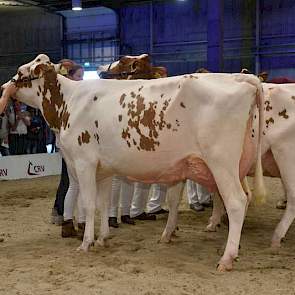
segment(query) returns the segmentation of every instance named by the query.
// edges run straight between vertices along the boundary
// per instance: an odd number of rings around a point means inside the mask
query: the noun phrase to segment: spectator
[[[26,153],[27,139],[27,128],[30,124],[30,114],[23,109],[21,104],[17,101],[13,101],[9,109],[9,118],[8,116],[10,128],[9,133],[9,151],[10,155],[20,155]]]
[[[29,111],[31,116],[31,121],[29,127],[28,125],[27,142],[27,154],[34,154],[38,152],[39,148],[40,142],[44,136],[42,132],[42,121],[40,117],[37,110],[29,107]]]
[[[4,112],[4,113],[0,115],[0,154],[3,156],[7,156],[9,155],[8,140],[9,129],[8,118],[7,112]]]

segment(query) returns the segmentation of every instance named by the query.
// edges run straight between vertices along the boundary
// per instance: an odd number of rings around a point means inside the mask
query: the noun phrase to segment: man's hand
[[[13,97],[15,96],[17,89],[16,85],[14,84],[16,83],[11,82],[4,88],[3,92],[2,97],[7,96],[9,97],[7,98]]]
[[[17,89],[17,88],[14,83],[9,83],[4,89],[2,95],[2,97],[0,99],[0,114],[2,114],[6,107],[8,102],[9,98],[15,96]]]

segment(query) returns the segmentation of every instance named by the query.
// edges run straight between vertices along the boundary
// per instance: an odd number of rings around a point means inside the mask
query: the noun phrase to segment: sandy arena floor
[[[267,205],[259,208],[251,207],[245,223],[241,241],[240,260],[235,265],[234,271],[223,274],[217,273],[215,268],[228,232],[224,226],[216,233],[203,232],[210,214],[210,210],[197,214],[187,209],[187,205],[183,202],[180,214],[178,237],[171,244],[165,245],[157,243],[166,221],[164,216],[153,222],[137,222],[136,226],[123,225],[118,229],[112,229],[109,249],[96,248],[87,253],[75,252],[80,242],[74,239],[61,239],[60,234],[60,227],[49,224],[49,218],[59,177],[48,177],[33,180],[0,182],[0,294],[41,295],[51,294],[56,295],[64,294],[77,295],[83,294],[92,295],[102,294],[119,295],[129,294],[142,295],[228,294],[295,294],[295,236],[294,227],[291,227],[286,240],[279,254],[273,254],[268,249],[273,231],[283,211],[275,209],[275,202],[282,193],[281,185],[278,179],[266,179],[268,190],[271,194]]]

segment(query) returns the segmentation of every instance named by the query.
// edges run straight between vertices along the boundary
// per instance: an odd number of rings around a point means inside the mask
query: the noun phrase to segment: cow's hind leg
[[[220,225],[222,216],[225,214],[226,214],[223,203],[221,197],[218,192],[215,192],[213,198],[213,206],[212,215],[209,219],[209,223],[206,228],[205,231],[211,232],[215,232],[218,226]]]
[[[238,177],[238,175],[233,175],[230,171],[223,169],[217,169],[215,168],[213,172],[218,188],[223,200],[226,210],[228,214],[229,224],[229,232],[226,246],[225,251],[222,257],[219,262],[218,269],[220,271],[232,270],[233,266],[233,262],[238,256],[239,245],[240,239],[245,213],[247,201],[247,198],[244,192]]]
[[[217,228],[221,223],[222,218],[226,218],[224,219],[228,222],[226,212],[220,194],[216,192],[213,197],[213,208],[212,215],[209,219],[209,223],[206,228],[205,231],[211,232],[215,232]],[[241,184],[242,184],[243,189],[247,197],[247,201],[246,210],[247,211],[249,204],[251,201],[252,197],[252,193],[249,186],[248,182],[247,177],[245,177]]]
[[[82,199],[82,204],[85,210],[86,218],[86,222],[84,234],[83,241],[81,245],[78,250],[88,251],[89,247],[94,244],[94,221],[96,205],[95,201],[96,199],[96,166],[90,165],[88,161],[80,161],[77,163],[75,163],[77,176],[79,184],[80,191],[80,195]]]
[[[168,187],[167,196],[167,204],[168,202],[169,213],[167,223],[161,237],[160,242],[169,243],[171,240],[171,236],[175,230],[177,225],[178,208],[183,192],[184,186],[185,186],[184,182],[180,182],[180,183],[169,188]]]
[[[109,177],[99,182],[97,186],[98,192],[97,198],[98,202],[98,206],[100,210],[100,217],[101,221],[100,226],[100,233],[96,243],[97,244],[101,246],[107,246],[106,242],[109,235],[109,231],[108,216],[110,201],[110,197],[112,186],[112,177]]]
[[[295,217],[295,185],[294,180],[295,176],[293,172],[294,170],[295,157],[294,153],[290,152],[292,148],[289,149],[287,145],[285,151],[281,148],[279,153],[273,152],[275,158],[279,168],[287,199],[287,204],[286,209],[281,220],[277,226],[274,232],[272,239],[271,248],[279,248],[281,244],[281,241],[285,236],[287,232]],[[286,155],[289,157],[286,160]]]

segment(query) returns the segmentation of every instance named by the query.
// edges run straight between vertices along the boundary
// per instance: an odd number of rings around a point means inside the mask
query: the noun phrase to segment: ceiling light
[[[82,9],[82,5],[81,0],[72,0],[72,10],[77,11],[83,10]]]

